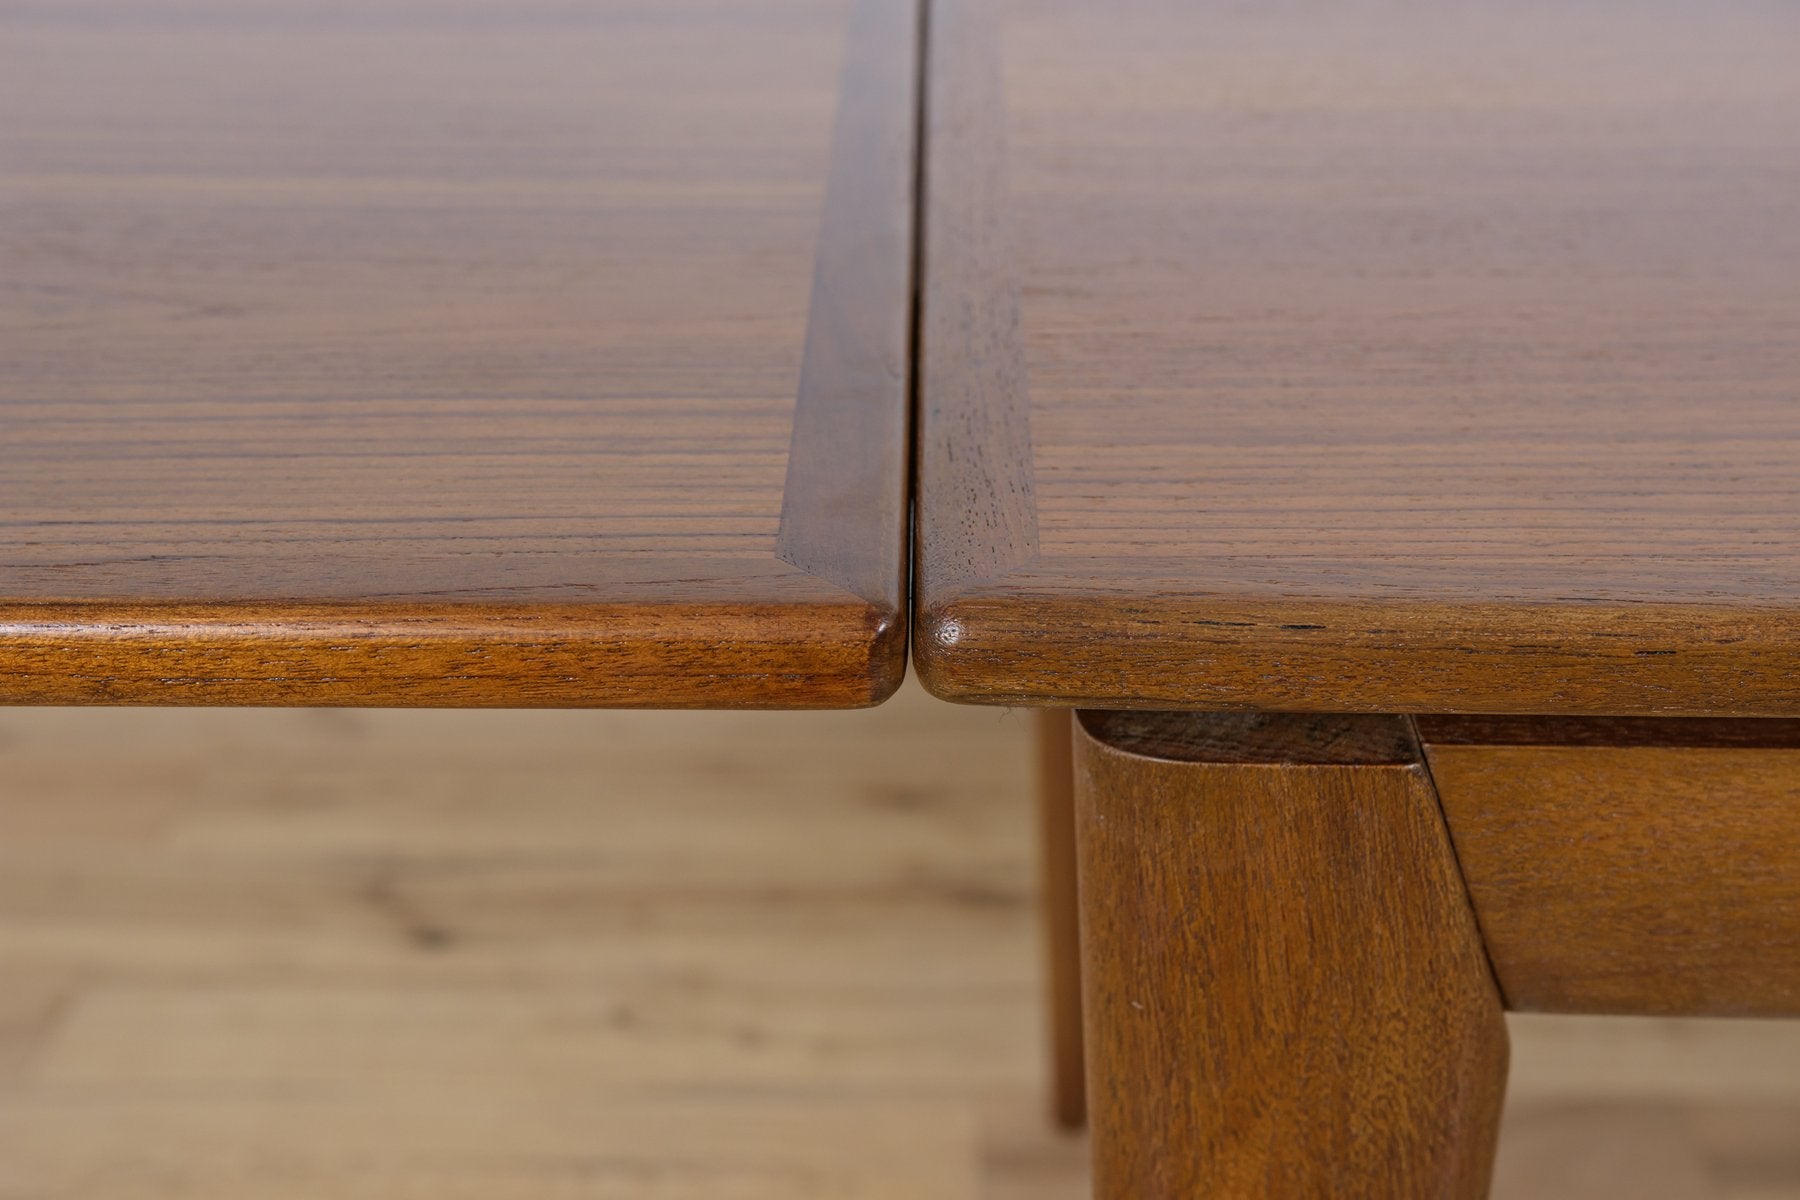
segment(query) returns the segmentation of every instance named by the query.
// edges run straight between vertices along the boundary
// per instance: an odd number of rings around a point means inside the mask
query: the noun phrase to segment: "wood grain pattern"
[[[1223,744],[1230,733],[1185,737],[1180,727],[1207,725],[1215,716],[1079,713],[1075,750],[1083,951],[1096,1195],[1107,1198],[1322,1196],[1447,1198],[1486,1196],[1506,1072],[1507,1036],[1500,1003],[1429,781],[1419,757],[1384,764],[1317,762],[1316,722],[1297,722],[1284,749],[1268,738],[1263,760],[1190,761],[1149,756],[1184,741]],[[1389,717],[1388,742],[1406,737],[1404,721]]]
[[[884,697],[900,677],[917,8],[907,0],[797,0],[480,4],[385,0],[369,5],[79,0],[0,12],[0,109],[27,115],[0,128],[0,621],[0,699],[21,702],[858,704]]]
[[[1033,481],[1037,553],[968,568],[927,536],[920,569],[918,667],[939,695],[979,701],[1317,710],[1796,715],[1800,703],[1800,136],[1799,11],[1747,0],[1712,6],[1459,5],[1423,11],[1395,0],[1236,7],[1132,0],[1121,3],[997,4],[999,130],[1008,167],[1004,266],[1020,289],[1017,374],[973,389],[923,364],[920,529],[952,522],[990,468],[945,436],[991,393],[1028,393],[1030,464],[1005,469]],[[969,183],[937,168],[927,173],[926,227],[969,206]],[[927,257],[924,328],[969,284]]]
[[[998,45],[994,5],[965,0],[933,2],[928,21],[923,195],[936,198],[921,215],[921,280],[930,280],[930,292],[921,299],[918,372],[922,381],[918,460],[944,494],[935,503],[917,509],[915,567],[937,587],[950,580],[978,578],[1037,554],[1039,537],[1033,488],[1029,406],[1019,334],[1019,288],[1014,275]],[[954,473],[937,469],[946,462],[960,465]]]
[[[910,414],[919,73],[922,9],[918,3],[858,0],[853,10],[813,281],[777,545],[780,558],[889,610],[906,591]]]
[[[792,605],[728,603],[498,606],[303,605],[9,605],[0,615],[0,658],[6,700],[19,703],[379,705],[457,707],[556,707],[591,704],[630,707],[844,707],[876,703],[897,683],[889,664],[904,659],[904,627],[867,605],[830,605],[797,614]]]
[[[1432,774],[1498,978],[1510,1008],[1553,1012],[1691,1015],[1800,1015],[1800,722],[1544,721],[1435,718],[1418,722]]]
[[[879,710],[844,714],[11,709],[0,712],[0,1192],[13,1200],[397,1200],[1072,1200],[1085,1194],[1084,1148],[1043,1121],[1029,790],[1018,768],[1029,752],[1020,723],[946,706],[910,691]]]
[[[1043,1117],[1040,965],[1033,953],[1031,721],[940,704],[907,687],[878,711],[822,714],[16,708],[0,711],[0,1190],[22,1200],[573,1200],[1079,1200],[1089,1195],[1086,1138],[1061,1137]],[[1775,1200],[1800,1190],[1800,1022],[1525,1016],[1508,1018],[1514,1060],[1495,1178],[1495,1200]]]

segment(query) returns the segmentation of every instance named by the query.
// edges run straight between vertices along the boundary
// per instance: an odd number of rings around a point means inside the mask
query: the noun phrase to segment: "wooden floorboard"
[[[942,706],[910,688],[885,709],[829,714],[9,710],[0,713],[0,1200],[425,1197],[1074,1200],[1085,1195],[1085,1143],[1048,1127],[1041,1052],[1028,714]],[[1800,1198],[1800,1024],[1532,1018],[1514,1021],[1513,1101],[1503,1134],[1497,1197]]]

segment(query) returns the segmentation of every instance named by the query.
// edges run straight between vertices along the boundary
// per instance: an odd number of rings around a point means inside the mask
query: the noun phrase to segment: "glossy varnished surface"
[[[1779,4],[1671,5],[1184,5],[1169,0],[995,5],[948,0],[934,8],[922,364],[920,665],[933,689],[951,697],[1313,709],[1782,714],[1800,711],[1800,77],[1800,14]],[[992,299],[974,325],[961,298],[980,288]]]
[[[899,677],[916,11],[904,0],[560,3],[75,2],[0,10],[0,159],[0,699],[31,701],[743,704],[851,704],[880,698]]]

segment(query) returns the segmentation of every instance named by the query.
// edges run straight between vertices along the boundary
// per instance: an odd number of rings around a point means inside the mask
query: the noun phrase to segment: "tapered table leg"
[[[1067,709],[1044,709],[1037,712],[1041,845],[1042,911],[1047,963],[1047,1003],[1051,1060],[1053,1116],[1061,1126],[1078,1129],[1087,1120],[1083,1047],[1076,850],[1075,846],[1071,714]]]
[[[1074,749],[1084,991],[1097,1198],[1201,1197],[1467,1198],[1486,1195],[1509,1052],[1502,1010],[1432,788],[1408,723],[1399,718],[1079,713]]]

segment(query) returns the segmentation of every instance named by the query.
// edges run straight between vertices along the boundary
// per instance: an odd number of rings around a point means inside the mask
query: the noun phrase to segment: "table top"
[[[830,706],[874,703],[898,684],[904,661],[903,577],[917,12],[910,0],[619,0],[580,6],[552,0],[62,0],[0,9],[0,244],[0,696],[11,702],[715,705]]]
[[[1319,710],[1775,715],[1800,713],[1800,74],[1800,8],[1751,0],[1706,5],[1402,3],[1195,5],[1169,0],[1032,4],[944,0],[933,9],[925,173],[916,662],[933,691],[964,700]]]

